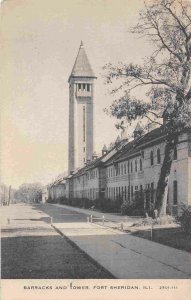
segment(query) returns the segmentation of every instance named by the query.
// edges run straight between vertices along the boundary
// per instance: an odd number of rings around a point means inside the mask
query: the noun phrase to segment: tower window
[[[90,84],[87,84],[87,91],[90,91]]]
[[[84,146],[83,151],[85,154],[85,148]]]
[[[85,117],[85,106],[83,106],[83,140],[85,143],[85,120],[86,122]]]
[[[87,90],[86,89],[86,84],[83,84],[83,91]]]
[[[78,87],[78,91],[82,90],[81,89],[81,84],[79,82]]]

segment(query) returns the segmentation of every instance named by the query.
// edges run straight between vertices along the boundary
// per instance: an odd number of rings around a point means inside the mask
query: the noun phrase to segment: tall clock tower
[[[69,84],[69,142],[68,165],[68,171],[70,172],[75,169],[81,167],[85,164],[87,160],[92,158],[93,152],[93,142],[94,138],[93,125],[93,116],[94,94],[94,81],[96,78],[90,64],[83,45],[83,42],[81,42],[80,47],[70,76],[68,80]]]

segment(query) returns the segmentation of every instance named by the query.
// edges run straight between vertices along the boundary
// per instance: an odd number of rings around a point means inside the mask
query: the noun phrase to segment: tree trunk
[[[160,217],[166,215],[166,211],[168,192],[168,185],[169,177],[171,169],[172,161],[173,161],[174,149],[175,144],[173,138],[168,137],[167,142],[165,148],[165,153],[163,163],[161,169],[160,176],[158,182],[157,188],[156,195],[155,209],[157,209]]]

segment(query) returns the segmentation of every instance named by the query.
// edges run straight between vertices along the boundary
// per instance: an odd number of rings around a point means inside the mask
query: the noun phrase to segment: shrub
[[[66,197],[63,204],[65,204],[76,207],[89,209],[90,208],[94,206],[95,206],[95,202],[92,200],[87,199],[89,198],[69,198],[68,200]]]
[[[112,200],[108,198],[98,198],[100,199],[96,199],[95,203],[95,207],[103,212],[112,212],[117,213],[115,212],[120,212],[120,206],[121,208],[122,199],[120,198],[115,199],[117,200]]]
[[[121,206],[121,213],[122,215],[137,216],[141,216],[145,215],[145,211],[144,210],[142,198],[137,196],[133,201],[132,203],[131,203],[127,201],[123,202]]]
[[[58,203],[58,200],[57,199],[53,199],[49,198],[45,201],[48,203]]]
[[[191,233],[191,206],[186,207],[188,208],[182,207],[183,212],[182,216],[178,218],[181,225],[181,226],[186,233]]]
[[[68,205],[69,204],[68,199],[69,198],[64,197],[60,197],[58,200],[59,204],[63,204]]]

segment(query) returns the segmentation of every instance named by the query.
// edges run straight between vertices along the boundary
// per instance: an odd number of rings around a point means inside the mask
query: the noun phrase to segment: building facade
[[[147,133],[139,132],[134,131],[134,139],[130,141],[126,139],[122,140],[117,139],[113,146],[108,149],[104,146],[101,157],[95,157],[83,167],[78,169],[67,177],[65,179],[65,188],[61,194],[67,198],[87,198],[91,200],[95,200],[101,197],[107,199],[114,201],[120,198],[123,202],[132,203],[139,197],[139,198],[145,211],[149,211],[154,207],[156,191],[157,186],[164,157],[165,143],[165,135],[162,127],[153,130]],[[191,205],[191,130],[189,129],[179,134],[178,140],[174,152],[174,157],[171,168],[168,189],[168,207],[173,214],[177,214],[182,205],[186,206]],[[59,189],[59,185],[54,184],[54,189]]]
[[[69,85],[69,141],[68,164],[68,169],[69,173],[77,168],[81,167],[92,157],[93,153],[93,137],[94,139],[93,124],[94,119],[93,115],[94,95],[94,81],[96,78],[91,67],[82,42],[81,43],[75,63],[68,81]]]

